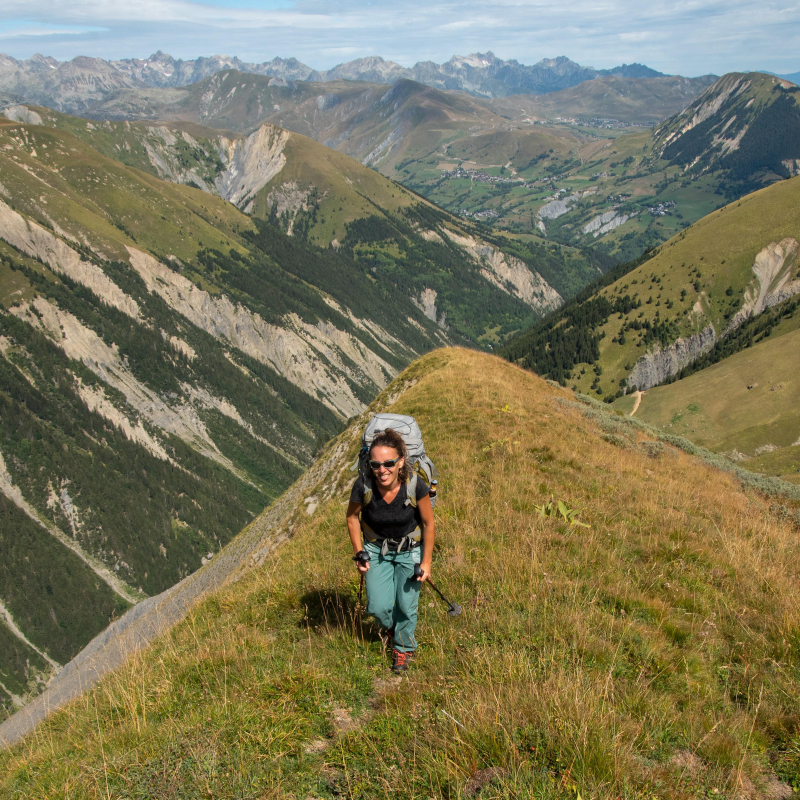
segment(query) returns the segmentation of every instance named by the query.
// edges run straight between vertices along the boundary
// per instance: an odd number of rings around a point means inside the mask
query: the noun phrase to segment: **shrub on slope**
[[[790,501],[767,500],[731,477],[606,415],[582,415],[567,392],[498,359],[465,350],[435,351],[411,366],[372,406],[417,415],[442,476],[434,580],[465,607],[461,617],[450,619],[431,591],[422,593],[419,657],[409,678],[393,683],[374,628],[354,612],[357,584],[342,519],[362,418],[328,447],[347,445],[347,456],[294,514],[293,539],[236,582],[204,601],[173,632],[0,758],[0,791],[9,795],[98,797],[465,797],[478,791],[485,797],[624,797],[755,796],[770,781],[800,782],[800,725],[795,702],[800,681],[798,512]],[[535,511],[551,497],[564,500],[591,528],[570,527]]]

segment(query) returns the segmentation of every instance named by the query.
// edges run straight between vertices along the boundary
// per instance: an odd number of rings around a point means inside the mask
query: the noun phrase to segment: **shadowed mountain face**
[[[785,79],[758,73],[732,73],[725,76],[694,100],[682,113],[667,121],[654,132],[653,147],[663,160],[680,167],[689,175],[722,170],[727,173],[729,187],[728,194],[753,188],[776,177],[788,177],[800,173],[800,88]]]
[[[27,60],[18,60],[0,53],[0,90],[16,95],[23,100],[71,113],[83,113],[115,91],[124,88],[173,88],[195,83],[226,69],[272,77],[279,82],[299,80],[326,82],[344,79],[377,83],[393,83],[401,79],[408,79],[444,89],[454,89],[485,97],[496,97],[519,93],[539,94],[559,90],[594,78],[611,75],[633,78],[659,77],[660,73],[639,64],[625,65],[609,70],[596,70],[579,65],[565,57],[543,60],[532,66],[499,59],[490,52],[463,57],[455,56],[447,63],[421,62],[409,69],[375,56],[344,63],[325,71],[316,71],[293,58],[277,58],[260,64],[243,62],[239,58],[218,55],[190,60],[176,59],[159,51],[147,59],[126,59],[111,61],[95,58],[79,57],[65,63],[38,54]]]

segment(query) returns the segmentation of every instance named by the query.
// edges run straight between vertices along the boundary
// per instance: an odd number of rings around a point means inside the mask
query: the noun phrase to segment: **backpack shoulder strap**
[[[362,508],[367,505],[368,505],[372,498],[373,494],[373,487],[372,478],[367,476],[363,478],[364,488],[364,494],[362,502]]]
[[[407,497],[405,503],[406,506],[410,505],[415,509],[417,506],[416,492],[418,476],[416,472],[413,472],[409,477],[406,483]]]

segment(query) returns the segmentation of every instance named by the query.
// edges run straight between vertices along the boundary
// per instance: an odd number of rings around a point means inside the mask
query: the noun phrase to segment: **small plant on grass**
[[[555,501],[552,499],[545,504],[534,506],[535,510],[543,517],[548,517],[560,519],[572,526],[578,526],[588,528],[591,526],[577,519],[579,512],[575,509],[571,509],[561,500]]]

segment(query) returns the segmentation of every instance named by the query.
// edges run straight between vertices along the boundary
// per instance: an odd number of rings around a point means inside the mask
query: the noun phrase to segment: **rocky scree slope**
[[[513,241],[484,236],[478,226],[470,225],[443,213],[381,175],[305,137],[265,122],[247,137],[192,125],[156,125],[106,122],[99,125],[41,109],[43,123],[66,130],[108,156],[167,180],[193,186],[225,198],[253,217],[279,224],[289,235],[318,246],[335,248],[368,265],[374,280],[404,280],[406,292],[418,302],[422,292],[435,291],[439,297],[435,321],[448,325],[456,334],[474,340],[501,322],[501,338],[531,313],[537,317],[560,304],[559,288],[573,276],[561,275],[531,249]],[[477,271],[494,287],[475,285],[469,290],[496,295],[494,312],[476,317],[464,311],[475,303],[465,295]],[[466,250],[466,265],[457,238],[469,237],[475,246]],[[587,259],[578,257],[574,269],[592,270]],[[456,239],[436,232],[445,227]]]
[[[364,795],[430,796],[446,786],[452,796],[474,796],[477,786],[520,796],[613,796],[705,794],[760,797],[787,796],[798,777],[797,724],[791,699],[797,694],[796,608],[798,599],[796,508],[784,499],[767,499],[633,424],[496,358],[451,348],[430,354],[410,367],[371,409],[416,414],[442,473],[434,578],[465,608],[460,618],[448,618],[434,594],[422,591],[419,654],[410,680],[391,680],[377,630],[354,610],[358,587],[341,518],[364,416],[330,445],[320,472],[295,495],[291,539],[189,611],[186,620],[85,697],[45,722],[39,732],[0,755],[0,787],[33,796],[68,783],[77,792],[122,794],[336,796],[356,785]],[[562,501],[588,529],[538,511],[552,499]],[[376,746],[365,756],[364,740]]]

